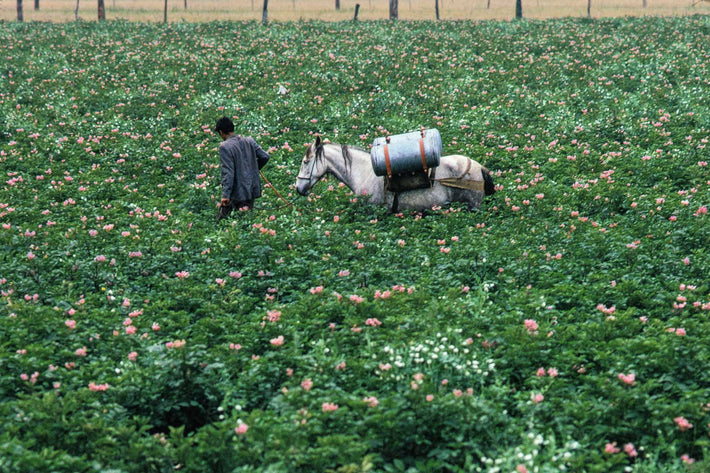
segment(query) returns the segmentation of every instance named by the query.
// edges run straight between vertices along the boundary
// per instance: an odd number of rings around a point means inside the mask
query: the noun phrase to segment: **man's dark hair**
[[[227,117],[221,117],[217,122],[215,128],[215,132],[221,131],[227,134],[234,132],[234,125],[231,119]]]

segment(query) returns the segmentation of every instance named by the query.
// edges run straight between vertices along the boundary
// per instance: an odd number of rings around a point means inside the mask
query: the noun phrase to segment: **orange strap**
[[[425,172],[428,170],[426,159],[424,141],[422,137],[419,141],[420,147],[420,151],[423,168]]]
[[[384,151],[385,161],[388,177],[392,178],[391,166],[388,148],[388,144],[384,144]]]

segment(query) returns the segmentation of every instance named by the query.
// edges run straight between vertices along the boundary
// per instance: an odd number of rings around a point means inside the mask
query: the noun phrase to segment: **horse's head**
[[[301,164],[296,184],[296,190],[301,195],[308,195],[311,189],[320,179],[326,171],[326,164],[323,158],[323,145],[320,137],[317,137],[314,143],[308,146]]]

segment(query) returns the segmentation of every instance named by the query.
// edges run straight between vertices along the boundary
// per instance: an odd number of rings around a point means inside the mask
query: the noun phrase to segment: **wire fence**
[[[123,19],[131,21],[160,22],[166,20],[170,22],[205,22],[221,20],[260,21],[264,18],[264,0],[105,0],[105,16],[107,20]],[[697,14],[710,14],[710,0],[522,0],[523,18],[536,19],[571,17],[668,16],[677,16]],[[358,20],[380,20],[390,18],[390,0],[267,0],[268,21],[293,21],[310,20],[339,21],[354,20],[356,12]],[[398,18],[402,20],[436,20],[437,14],[441,20],[507,20],[515,17],[517,0],[398,0]],[[21,0],[23,21],[39,21],[62,22],[79,20],[94,21],[98,19],[97,0]],[[17,0],[0,0],[0,20],[17,21],[19,12]]]

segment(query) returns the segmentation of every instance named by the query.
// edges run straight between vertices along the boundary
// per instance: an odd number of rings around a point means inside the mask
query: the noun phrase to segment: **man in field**
[[[233,209],[246,210],[253,208],[255,199],[261,197],[261,183],[259,175],[259,171],[268,161],[270,157],[256,142],[253,138],[240,136],[235,134],[233,121],[226,117],[222,117],[217,122],[215,130],[223,140],[219,147],[219,152],[221,168],[221,183],[222,191],[220,208],[217,221],[227,217]]]

